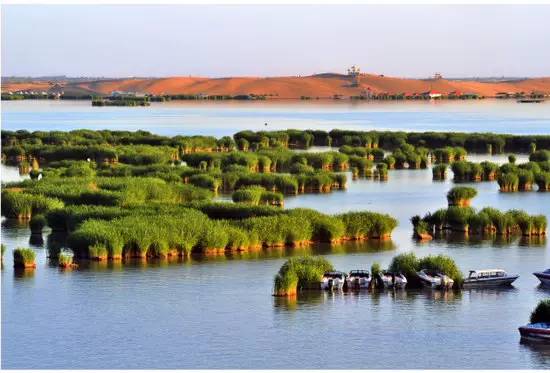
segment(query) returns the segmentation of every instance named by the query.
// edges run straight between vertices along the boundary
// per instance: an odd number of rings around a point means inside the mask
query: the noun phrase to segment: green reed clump
[[[398,273],[402,273],[407,279],[409,284],[413,285],[417,285],[415,280],[417,279],[416,273],[419,269],[418,268],[418,264],[419,260],[416,255],[412,251],[407,253],[403,253],[398,255],[393,258],[388,268],[390,272]]]
[[[529,157],[529,161],[538,162],[550,161],[550,150],[538,150],[532,153],[531,153]]]
[[[247,203],[255,205],[259,204],[263,193],[265,192],[265,188],[258,186],[248,186],[237,190],[232,194],[232,198],[233,202]]]
[[[269,216],[252,218],[241,221],[239,225],[256,236],[263,246],[285,246],[283,245],[297,246],[311,241],[313,234],[313,229],[311,223],[295,216],[287,215],[277,215],[273,216]]]
[[[62,250],[58,255],[58,265],[63,268],[73,267],[74,254],[69,250]]]
[[[442,163],[433,166],[432,171],[433,180],[445,180],[446,178],[448,166],[447,164]]]
[[[280,269],[274,279],[274,296],[295,296],[301,290],[319,288],[323,275],[325,272],[334,270],[332,264],[322,257],[316,256],[308,256],[302,257],[292,258],[286,261]]]
[[[416,273],[421,270],[425,269],[445,274],[455,280],[454,287],[460,287],[463,281],[463,276],[453,259],[445,255],[430,255],[419,259],[413,252],[396,255],[393,259],[389,267],[389,271],[397,273],[402,273],[407,278],[408,282],[407,286],[416,287],[421,286],[421,284]]]
[[[428,231],[430,233],[434,230],[438,231],[445,229],[467,233],[481,234],[486,233],[495,233],[499,235],[506,235],[521,234],[525,236],[545,236],[547,227],[545,215],[530,215],[521,210],[511,210],[503,212],[493,208],[486,207],[478,211],[470,207],[464,207],[452,206],[446,209],[441,209],[433,213],[428,213],[421,219],[417,216],[410,219],[415,227],[423,222],[427,223]]]
[[[519,187],[519,178],[517,173],[513,172],[509,172],[507,173],[503,173],[498,176],[498,182],[500,189],[501,192],[513,192],[518,191]]]
[[[379,178],[381,180],[387,180],[388,178],[388,165],[385,163],[377,163],[373,175],[375,178]]]
[[[538,190],[541,191],[550,191],[550,172],[539,172],[535,177],[535,181],[538,186]]]
[[[223,202],[194,202],[187,205],[189,207],[198,210],[202,212],[212,219],[244,219],[253,217],[279,215],[283,210],[270,206],[257,206],[245,204],[238,204]]]
[[[9,218],[30,219],[35,214],[41,214],[54,209],[64,207],[63,202],[57,199],[45,197],[40,195],[33,195],[17,191],[3,190],[1,196],[1,214]]]
[[[451,230],[465,232],[469,232],[469,225],[471,217],[475,214],[475,210],[470,207],[465,207],[451,206],[447,209],[446,218],[446,223],[450,226]]]
[[[462,285],[463,281],[463,275],[453,259],[448,256],[439,254],[441,255],[429,255],[420,259],[417,265],[418,270],[425,269],[436,272],[442,273],[448,276],[454,280],[454,286],[458,288]]]
[[[36,267],[35,261],[36,255],[35,251],[29,248],[17,248],[13,250],[13,260],[15,268],[32,268]]]
[[[477,194],[477,190],[473,188],[469,187],[453,187],[447,194],[448,205],[451,206],[462,206],[462,207],[470,205],[471,201]]]
[[[413,226],[413,236],[416,238],[420,239],[424,239],[431,235],[432,231],[428,222],[422,219],[419,215],[414,215],[416,216],[411,217],[410,221]]]
[[[386,214],[382,214],[366,211],[368,212],[350,212],[338,215],[337,216],[343,221],[345,228],[345,236],[349,239],[360,240],[370,238],[389,238],[391,233],[398,223],[396,219]]]
[[[338,217],[326,215],[315,210],[302,208],[288,210],[288,215],[300,218],[304,221],[308,221],[311,225],[313,230],[311,239],[315,241],[324,242],[335,242],[340,240],[344,237],[345,231],[345,226],[343,221]]]
[[[545,300],[541,300],[531,314],[530,319],[530,323],[550,323],[550,299],[543,299]]]
[[[518,179],[518,190],[524,191],[528,191],[532,190],[532,187],[535,179],[532,171],[524,169],[519,169],[517,173]]]

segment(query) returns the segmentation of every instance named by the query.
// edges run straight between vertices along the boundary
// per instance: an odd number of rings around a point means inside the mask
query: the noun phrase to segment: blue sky
[[[343,72],[351,64],[358,64],[363,71],[395,76],[422,77],[440,72],[449,77],[474,76],[550,76],[550,5],[525,6],[513,5],[454,6],[450,5],[301,5],[163,5],[2,5],[2,75],[36,76],[41,75],[98,76],[244,76],[303,75],[324,72]]]

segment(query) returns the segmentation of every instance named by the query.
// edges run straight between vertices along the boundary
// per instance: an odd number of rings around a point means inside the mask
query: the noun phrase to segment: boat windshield
[[[485,278],[500,277],[504,277],[506,276],[506,272],[502,270],[485,270],[479,271],[472,270],[469,274],[469,278]]]
[[[324,277],[329,278],[337,278],[342,279],[344,277],[344,273],[340,272],[326,272],[324,275]]]
[[[363,270],[352,270],[354,271],[350,271],[350,276],[359,277],[369,277],[370,275],[371,274],[367,271]]]

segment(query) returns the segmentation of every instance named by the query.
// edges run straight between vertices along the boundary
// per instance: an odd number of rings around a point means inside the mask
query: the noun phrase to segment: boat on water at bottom
[[[545,271],[541,272],[537,272],[533,273],[539,280],[544,287],[550,287],[550,269],[546,269]]]
[[[344,272],[336,271],[332,271],[328,272],[325,272],[321,281],[321,290],[342,290],[346,281],[347,276]]]
[[[519,331],[522,338],[531,340],[544,341],[550,342],[550,323],[546,323],[540,322],[542,323],[534,323],[519,327]]]
[[[424,286],[429,287],[435,289],[451,289],[455,281],[445,274],[427,270],[423,269],[417,273],[417,275]]]
[[[463,287],[487,287],[506,286],[510,286],[520,275],[508,275],[505,270],[499,269],[486,269],[484,270],[473,270],[469,271],[469,276],[464,280]]]

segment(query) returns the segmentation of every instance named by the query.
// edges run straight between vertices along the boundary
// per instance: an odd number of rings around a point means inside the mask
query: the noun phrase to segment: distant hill
[[[359,95],[369,90],[374,93],[404,94],[420,93],[432,90],[445,94],[455,91],[463,93],[471,93],[491,97],[500,92],[523,92],[528,93],[535,91],[550,94],[550,77],[497,81],[430,79],[408,79],[369,74],[360,74],[359,86],[352,86],[352,78],[346,75],[330,73],[308,76],[266,77],[237,77],[215,78],[193,77],[143,78],[101,79],[95,80],[77,79],[58,80],[54,83],[61,85],[66,94],[109,94],[113,91],[129,91],[153,94],[195,94],[218,95],[244,95],[248,94],[265,95],[269,98],[294,99],[304,96],[315,98],[330,98],[337,94],[346,97]],[[46,90],[54,84],[52,81],[48,82],[36,80],[32,81],[17,81],[13,78],[2,83],[2,92],[22,90]]]

